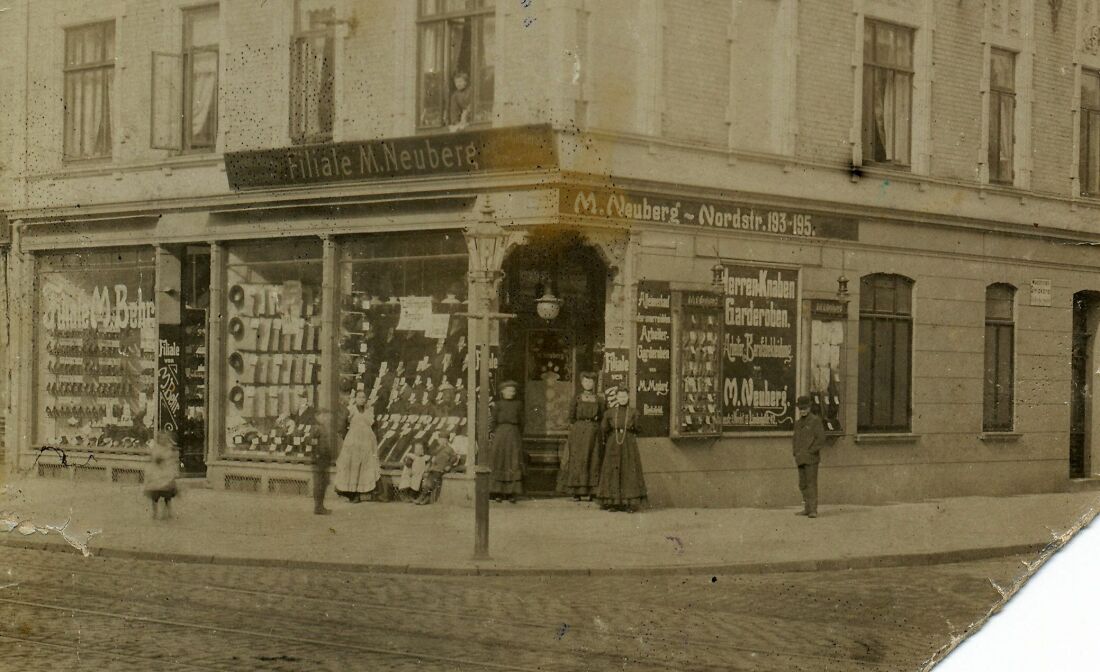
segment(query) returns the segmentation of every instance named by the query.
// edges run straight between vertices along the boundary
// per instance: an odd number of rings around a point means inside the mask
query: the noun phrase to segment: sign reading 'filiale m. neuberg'
[[[555,140],[549,125],[536,125],[444,134],[290,147],[226,153],[225,160],[227,177],[231,188],[279,187],[348,181],[359,181],[450,174],[462,174],[498,170],[526,170],[552,168],[557,166]]]

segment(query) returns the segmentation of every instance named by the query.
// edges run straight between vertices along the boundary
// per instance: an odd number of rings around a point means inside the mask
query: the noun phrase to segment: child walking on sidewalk
[[[179,474],[179,459],[175,436],[173,432],[161,431],[157,435],[150,457],[150,465],[145,469],[144,486],[145,494],[150,498],[152,505],[152,513],[153,519],[158,519],[158,504],[160,500],[164,499],[164,508],[163,519],[171,518],[170,502],[177,493],[176,480]]]

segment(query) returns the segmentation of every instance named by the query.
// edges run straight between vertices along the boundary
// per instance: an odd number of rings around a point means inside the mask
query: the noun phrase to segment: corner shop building
[[[7,430],[10,459],[41,477],[69,474],[48,446],[64,447],[75,478],[137,483],[154,432],[169,426],[181,433],[184,466],[216,487],[271,493],[308,493],[311,451],[335,437],[335,413],[360,388],[375,402],[384,462],[394,466],[404,451],[436,430],[466,434],[476,420],[468,353],[482,334],[463,314],[485,307],[517,316],[490,330],[495,375],[523,381],[528,492],[550,493],[579,371],[600,369],[604,389],[626,384],[643,418],[642,456],[653,504],[680,506],[769,506],[795,503],[797,492],[789,445],[794,398],[813,394],[833,432],[822,465],[822,501],[871,503],[959,495],[995,495],[1064,490],[1072,477],[1091,474],[1095,417],[1086,384],[1094,366],[1095,291],[1100,290],[1089,234],[1036,229],[990,220],[837,204],[825,185],[796,198],[755,187],[777,178],[764,170],[739,193],[719,188],[699,154],[658,161],[637,147],[614,151],[615,179],[594,175],[596,148],[542,126],[227,154],[226,167],[232,193],[165,207],[153,202],[102,209],[89,218],[76,208],[13,213],[12,297],[12,338],[9,350],[14,397]],[[536,315],[535,302],[547,292],[563,300],[560,314],[550,321]],[[668,181],[673,174],[694,175],[689,184]]]

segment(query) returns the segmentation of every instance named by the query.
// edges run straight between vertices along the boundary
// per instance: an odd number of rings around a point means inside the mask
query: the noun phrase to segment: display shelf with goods
[[[359,391],[365,394],[375,413],[380,462],[387,468],[397,468],[418,442],[430,453],[433,437],[454,437],[456,452],[464,455],[467,418],[467,320],[458,314],[468,310],[466,286],[467,258],[461,233],[428,234],[397,234],[347,240],[342,246],[340,277],[339,403],[348,408]]]
[[[677,398],[674,404],[675,420],[672,426],[672,435],[676,437],[717,436],[721,434],[721,366],[722,344],[721,298],[717,293],[703,292],[681,292],[676,294],[675,329],[677,337]]]
[[[43,255],[38,258],[36,342],[36,428],[34,437],[36,445],[57,447],[67,451],[86,450],[92,454],[140,454],[147,450],[152,439],[156,407],[155,383],[157,327],[154,299],[155,275],[151,248],[135,248],[122,250]]]
[[[319,440],[318,414],[321,356],[322,263],[320,241],[298,241],[234,246],[227,250],[225,326],[226,388],[225,457],[277,461],[308,461]]]

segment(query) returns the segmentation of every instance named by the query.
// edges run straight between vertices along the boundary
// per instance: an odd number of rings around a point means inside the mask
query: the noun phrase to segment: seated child
[[[450,471],[457,465],[459,457],[455,452],[451,444],[452,435],[446,439],[440,436],[436,440],[436,450],[431,457],[431,462],[428,468],[427,479],[420,495],[414,502],[419,505],[428,504],[437,500],[441,489],[444,474]]]
[[[428,468],[431,457],[425,454],[423,442],[417,442],[410,450],[406,452],[402,460],[403,464],[398,486],[400,496],[403,501],[412,501],[414,496],[419,496],[423,480]]]
[[[170,502],[177,493],[176,480],[179,474],[179,458],[174,434],[167,432],[159,432],[150,454],[150,465],[145,469],[144,482],[144,491],[152,503],[152,515],[154,519],[158,519],[158,506],[159,500],[164,499],[164,518],[171,518]]]

